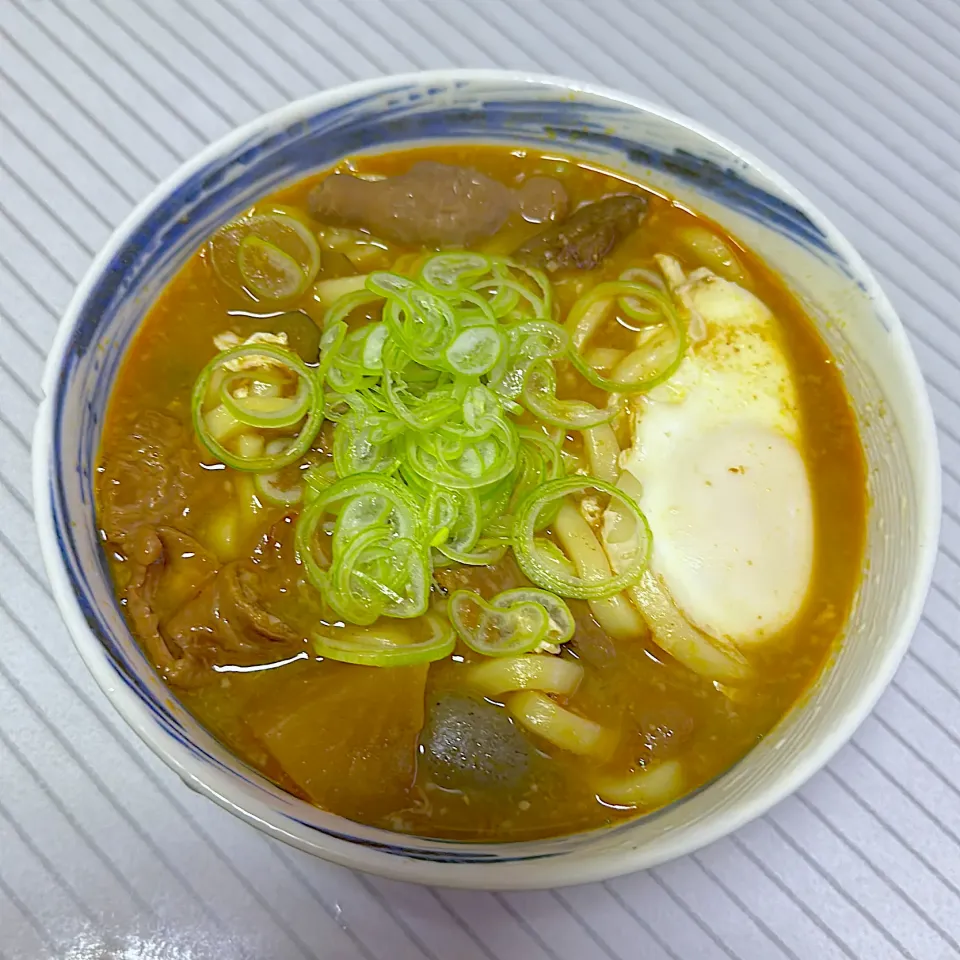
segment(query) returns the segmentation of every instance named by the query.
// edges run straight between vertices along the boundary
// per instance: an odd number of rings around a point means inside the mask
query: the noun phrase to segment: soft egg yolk
[[[695,284],[689,295],[706,323],[707,338],[692,349],[674,383],[641,399],[637,415],[636,442],[624,464],[644,486],[640,503],[653,531],[652,566],[687,619],[707,634],[744,646],[769,640],[790,624],[802,606],[811,579],[814,543],[812,499],[808,474],[798,444],[800,433],[795,386],[787,359],[777,341],[776,320],[755,296],[734,284],[712,276]]]

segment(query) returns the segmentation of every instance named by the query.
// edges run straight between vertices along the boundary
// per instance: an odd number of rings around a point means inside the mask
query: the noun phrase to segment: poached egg
[[[766,305],[744,287],[700,269],[673,291],[689,309],[698,337],[672,379],[639,399],[635,407],[635,443],[623,454],[622,465],[643,485],[640,501],[654,535],[651,566],[686,619],[708,635],[745,649],[775,637],[798,615],[807,593],[813,568],[814,528],[810,481],[800,449],[800,427],[796,387],[787,358],[778,340],[776,319]],[[674,260],[663,272],[675,278],[680,267]]]

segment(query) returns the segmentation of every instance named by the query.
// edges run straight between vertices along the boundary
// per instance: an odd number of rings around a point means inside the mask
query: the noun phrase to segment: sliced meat
[[[545,229],[518,248],[513,255],[520,261],[549,272],[570,268],[588,270],[597,267],[620,241],[638,226],[647,208],[647,199],[639,195],[616,195],[582,206],[563,222]]]
[[[407,173],[377,181],[369,181],[345,174],[328,177],[313,190],[308,199],[308,208],[317,219],[333,225],[367,229],[379,236],[402,244],[436,246],[468,246],[475,241],[495,233],[518,208],[533,223],[555,218],[566,206],[566,194],[561,184],[548,178],[535,178],[515,191],[475,169],[449,165],[433,161],[424,161],[414,165]]]
[[[465,791],[522,789],[528,782],[533,750],[530,743],[514,724],[505,710],[484,700],[457,692],[442,691],[432,697],[427,709],[427,723],[422,735],[423,761],[434,783],[445,788]]]
[[[235,561],[225,565],[205,587],[161,626],[162,631],[172,646],[188,656],[197,649],[215,654],[220,651],[232,653],[262,652],[265,645],[272,643],[298,644],[303,638],[280,618],[266,610],[255,586],[255,575],[244,561]]]
[[[357,820],[374,819],[402,806],[416,776],[418,735],[423,725],[427,665],[393,668],[361,667],[327,661],[322,664],[306,663],[289,672],[287,682],[272,688],[269,700],[258,705],[246,719],[250,728],[291,779],[311,801],[330,811]]]
[[[199,542],[172,527],[151,527],[141,526],[128,537],[128,553],[120,574],[125,578],[121,601],[137,635],[145,645],[151,661],[169,680],[183,670],[184,653],[180,647],[170,645],[161,632],[161,622],[203,591],[206,586],[217,574],[217,561]]]
[[[115,453],[102,464],[99,480],[100,505],[99,520],[108,541],[123,547],[140,527],[175,523],[187,506],[186,488],[190,479],[199,469],[189,451],[194,450],[194,439],[178,421],[158,411],[149,410],[142,413],[132,424],[124,427],[125,435],[121,442],[109,445]]]
[[[321,622],[339,619],[332,612],[319,591],[307,584],[303,566],[298,560],[295,543],[296,515],[291,513],[275,523],[261,538],[253,552],[250,566],[244,566],[244,571],[255,571],[256,589],[260,599],[260,607],[273,613],[302,638],[309,637]]]
[[[129,552],[123,570],[128,579],[122,593],[123,604],[135,631],[144,643],[151,660],[169,682],[182,686],[194,686],[216,679],[211,667],[222,662],[258,663],[303,648],[303,635],[270,610],[261,593],[255,566],[252,561],[234,562],[218,568],[217,560],[199,542],[172,527],[141,528],[129,539]]]

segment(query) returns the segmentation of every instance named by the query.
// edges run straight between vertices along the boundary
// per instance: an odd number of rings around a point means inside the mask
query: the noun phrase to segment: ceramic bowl
[[[48,363],[35,441],[35,501],[44,558],[57,601],[80,653],[106,695],[145,742],[191,786],[266,833],[339,864],[400,879],[455,886],[508,889],[582,883],[644,868],[696,849],[743,825],[795,790],[836,752],[873,707],[904,653],[919,617],[932,572],[939,522],[939,470],[932,416],[922,380],[899,319],[860,256],[815,206],[770,167],[688,119],[632,97],[567,80],[519,73],[470,70],[393,76],[330,90],[283,107],[220,139],[158,186],[122,223],[91,266],[66,312]],[[319,810],[277,788],[226,750],[180,705],[147,662],[120,614],[97,538],[93,486],[101,424],[119,364],[151,302],[209,233],[263,195],[350,155],[455,141],[523,145],[568,154],[635,176],[707,215],[762,255],[803,301],[837,359],[856,411],[868,462],[870,508],[866,568],[842,647],[813,689],[743,761],[704,788],[656,814],[607,829],[551,840],[505,844],[473,844],[415,838],[357,824]]]

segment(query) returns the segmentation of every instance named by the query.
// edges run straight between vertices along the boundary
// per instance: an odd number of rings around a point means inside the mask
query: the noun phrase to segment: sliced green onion
[[[619,309],[627,316],[643,325],[663,323],[662,312],[648,301],[639,299],[635,297],[620,297],[617,302]],[[655,270],[638,267],[632,267],[622,272],[619,277],[620,281],[636,282],[651,286],[658,290],[663,291],[665,287],[663,279]]]
[[[307,286],[307,278],[297,261],[277,246],[253,234],[249,234],[240,241],[237,256],[237,263],[244,286],[260,299],[287,299],[302,291]]]
[[[383,313],[383,318],[394,338],[415,361],[433,369],[444,369],[444,351],[456,334],[457,324],[453,309],[449,303],[439,296],[417,286],[413,286],[401,294],[388,298]]]
[[[304,486],[303,491],[303,498],[305,502],[310,503],[321,493],[338,480],[335,466],[329,461],[322,464],[314,464],[305,471],[303,477]]]
[[[520,397],[527,373],[534,361],[552,359],[562,356],[568,348],[569,339],[565,330],[557,324],[546,320],[533,320],[506,326],[509,349],[490,376],[490,387],[503,397],[510,399]]]
[[[517,468],[513,475],[513,481],[508,503],[508,510],[512,513],[520,501],[530,492],[538,488],[544,483],[563,475],[564,471],[559,443],[552,441],[541,432],[521,427],[518,431],[521,441]],[[546,512],[541,519],[541,525],[546,527],[552,518],[552,514]]]
[[[455,372],[470,376],[477,376],[488,373],[496,364],[505,349],[505,337],[496,327],[474,326],[464,330],[455,337],[447,348],[444,354],[446,361]]]
[[[419,433],[408,433],[406,439],[406,460],[411,469],[425,480],[435,482],[447,487],[458,489],[474,489],[495,483],[510,473],[514,467],[518,446],[517,430],[511,422],[501,419],[492,421],[490,433],[486,437],[467,444],[460,453],[441,445],[437,437]]]
[[[235,418],[251,427],[276,429],[293,426],[307,414],[311,400],[311,381],[299,376],[295,395],[291,397],[270,396],[254,393],[248,396],[239,396],[233,392],[242,384],[256,378],[249,372],[239,372],[223,378],[220,391],[221,401],[228,412]]]
[[[419,365],[395,342],[389,340],[385,343],[382,353],[383,375],[382,381],[384,397],[394,414],[412,429],[418,431],[428,431],[436,427],[453,414],[462,403],[457,385],[440,384],[434,375],[425,381],[418,376],[426,369]]]
[[[365,420],[359,414],[351,413],[338,422],[334,430],[333,451],[333,459],[337,474],[341,477],[362,473],[390,474],[398,467],[398,460],[394,452],[394,443],[392,439],[377,440],[377,431],[383,418]]]
[[[529,411],[546,423],[570,429],[585,430],[614,419],[617,413],[616,407],[598,408],[585,401],[573,400],[559,400],[556,396],[556,377],[552,366],[547,360],[535,360],[528,370],[522,393],[522,401]]]
[[[474,490],[458,490],[435,487],[429,492],[422,514],[422,523],[430,546],[440,547],[458,553],[464,553],[474,548],[480,533],[480,501]]]
[[[646,391],[671,377],[682,362],[687,346],[686,332],[669,296],[660,290],[645,284],[625,281],[613,281],[599,284],[578,300],[570,310],[565,326],[571,338],[570,358],[577,370],[593,385],[614,393],[630,393]],[[590,340],[610,308],[625,298],[636,301],[658,311],[672,337],[668,348],[660,351],[649,349],[643,344],[620,364],[612,377],[605,377],[586,361],[584,354]]]
[[[518,314],[522,317],[526,311],[518,311],[516,306],[520,299],[527,301],[529,311],[528,316],[539,319],[553,320],[553,287],[543,272],[505,257],[492,258],[494,265],[494,278],[486,286],[494,288],[497,292],[491,305],[501,318],[509,318]],[[536,293],[530,289],[530,280],[537,289]],[[485,282],[480,281],[474,285],[475,289]],[[502,306],[503,303],[510,303],[509,307]]]
[[[430,631],[426,639],[411,642],[406,635],[379,624],[365,629],[342,628],[335,633],[314,634],[313,645],[317,654],[326,658],[352,664],[383,667],[397,667],[435,661],[449,656],[455,648],[455,634],[453,629],[442,617],[429,612],[423,619]]]
[[[382,361],[382,354],[383,346],[389,332],[385,324],[379,323],[366,328],[366,332],[362,340],[361,361],[365,372],[373,374],[381,372],[383,368]]]
[[[493,264],[491,259],[480,254],[466,252],[462,253],[442,253],[432,257],[423,265],[420,274],[420,280],[435,292],[444,295],[455,294],[467,288],[493,269]]]
[[[463,642],[476,653],[492,657],[515,656],[533,651],[546,635],[551,623],[544,607],[538,603],[521,601],[502,607],[496,607],[486,602],[480,595],[468,590],[457,590],[451,595],[449,603],[449,615],[452,623]]]
[[[613,485],[593,478],[575,476],[550,481],[526,497],[518,507],[513,538],[514,551],[521,569],[536,584],[561,596],[580,599],[600,599],[613,596],[638,581],[646,568],[652,539],[646,517],[631,497]],[[581,577],[566,569],[542,549],[535,536],[539,519],[544,510],[552,509],[571,494],[593,489],[618,500],[633,519],[639,532],[636,550],[629,560],[625,559],[620,572],[604,578]]]
[[[409,538],[393,536],[389,526],[379,524],[364,529],[348,542],[341,540],[342,548],[334,551],[334,559],[329,572],[326,599],[344,617],[355,623],[371,623],[379,616],[409,619],[425,614],[428,602],[430,573],[428,556],[420,544]]]
[[[382,615],[405,618],[418,616],[426,612],[430,582],[430,563],[427,549],[423,546],[418,501],[404,485],[393,479],[371,474],[359,474],[338,481],[315,496],[299,516],[296,529],[296,551],[309,579],[339,615],[353,623],[370,624]],[[334,516],[336,520],[330,541],[331,555],[325,559],[317,555],[317,534],[324,520]]]
[[[415,285],[411,279],[400,274],[385,272],[376,272],[368,275],[365,279],[366,288],[384,298],[391,298],[404,293]]]
[[[537,586],[499,593],[489,604],[476,595],[457,594],[450,611],[473,649],[500,656],[538,648],[556,650],[573,635],[574,620],[561,596],[608,603],[625,588],[636,586],[649,553],[650,533],[633,499],[597,478],[563,477],[570,456],[563,448],[564,433],[608,424],[618,413],[613,403],[603,410],[583,401],[558,398],[555,365],[571,360],[590,382],[625,392],[647,388],[673,363],[684,345],[669,298],[651,287],[626,281],[602,284],[576,303],[565,328],[554,321],[553,287],[545,275],[505,258],[462,251],[400,258],[411,275],[384,271],[317,283],[314,293],[325,309],[317,370],[307,366],[293,352],[267,343],[249,343],[216,356],[197,379],[192,402],[195,428],[202,442],[226,465],[257,474],[248,484],[260,501],[283,507],[303,502],[296,526],[296,551],[306,575],[334,614],[349,624],[373,627],[374,633],[322,635],[318,643],[347,648],[346,656],[369,657],[349,662],[394,662],[379,619],[420,617],[427,611],[433,568],[451,563],[480,566],[498,563],[512,546],[521,568]],[[286,296],[315,278],[314,234],[295,213],[281,208],[228,225],[208,251],[216,270],[233,256],[225,280],[255,296]],[[639,532],[628,550],[618,543],[615,566],[572,562],[556,544],[538,534],[550,528],[576,562],[579,540],[569,534],[572,506],[564,498],[591,489],[618,501]],[[616,354],[588,342],[613,306],[628,314],[646,310],[656,322],[639,331],[636,349]],[[302,458],[316,438],[325,413],[334,426],[322,447],[333,459],[297,472],[279,473]],[[610,450],[591,458],[609,473]],[[603,378],[583,357],[605,363]]]
[[[206,251],[215,272],[225,283],[257,300],[284,300],[298,296],[304,292],[317,274],[320,264],[320,249],[315,235],[304,220],[305,214],[293,208],[276,206],[268,211],[243,217],[224,226],[209,241]]]
[[[310,447],[322,424],[324,407],[323,396],[314,372],[292,351],[271,344],[257,343],[240,345],[221,352],[205,366],[195,383],[191,400],[194,428],[200,440],[217,459],[234,469],[261,473],[275,471],[299,459]],[[238,455],[224,445],[226,437],[211,421],[203,407],[211,378],[225,367],[228,362],[249,358],[262,358],[299,378],[297,397],[302,386],[307,392],[308,402],[301,417],[303,424],[296,436],[290,436],[284,449],[279,453],[247,456]],[[240,410],[242,415],[254,420],[249,426],[261,426],[263,421]],[[283,427],[292,426],[284,421]]]
[[[534,587],[522,587],[504,591],[494,596],[490,602],[493,607],[500,609],[507,609],[518,603],[533,603],[543,607],[548,617],[548,628],[544,638],[550,643],[558,646],[567,642],[573,637],[576,626],[573,616],[565,602],[553,593]]]
[[[490,566],[502,560],[509,548],[509,542],[498,538],[481,537],[470,551],[457,551],[442,543],[438,548],[439,552],[450,561],[472,566]]]

